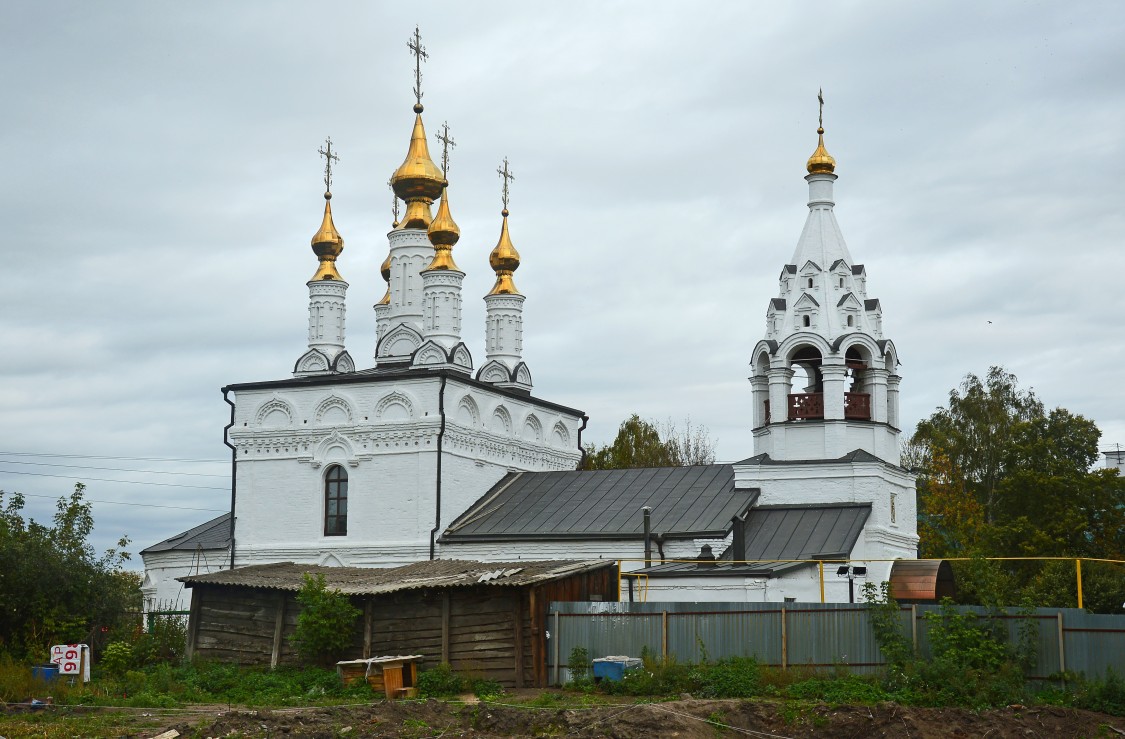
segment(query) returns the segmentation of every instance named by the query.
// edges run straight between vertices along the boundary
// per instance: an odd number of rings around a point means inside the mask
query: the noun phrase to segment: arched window
[[[814,286],[814,282],[812,277],[808,278],[807,284],[808,288],[813,288]]]
[[[847,317],[847,324],[850,328],[854,326],[854,316],[849,314]]]
[[[810,327],[811,325],[811,321],[810,316],[806,314],[806,315],[803,316],[803,326],[806,327]]]
[[[338,465],[333,465],[327,472],[324,485],[325,497],[324,532],[325,536],[347,535],[347,506],[348,476],[344,468]]]

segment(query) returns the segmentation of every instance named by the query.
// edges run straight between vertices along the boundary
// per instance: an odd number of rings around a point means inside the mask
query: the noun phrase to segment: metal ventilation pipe
[[[644,563],[646,568],[651,566],[651,552],[652,548],[651,529],[651,507],[645,505],[642,509],[643,513],[643,529],[644,551]]]

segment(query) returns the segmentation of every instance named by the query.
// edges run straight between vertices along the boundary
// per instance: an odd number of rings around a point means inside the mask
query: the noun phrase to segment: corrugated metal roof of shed
[[[371,595],[426,588],[442,589],[480,585],[515,587],[551,581],[608,567],[616,567],[616,563],[604,560],[567,560],[500,562],[482,562],[463,560],[430,560],[392,568],[328,567],[288,562],[251,566],[177,578],[189,587],[199,584],[244,587],[297,592],[302,587],[305,574],[324,575],[328,587],[350,595]],[[508,574],[481,582],[481,576],[499,571],[517,570]]]
[[[643,535],[642,506],[652,507],[652,530],[668,536],[717,535],[728,531],[731,517],[749,507],[759,491],[751,489],[735,490],[733,465],[697,465],[699,466],[588,471],[522,472],[508,474],[445,530],[441,541],[476,540],[544,539],[576,537],[608,537],[635,538]]]

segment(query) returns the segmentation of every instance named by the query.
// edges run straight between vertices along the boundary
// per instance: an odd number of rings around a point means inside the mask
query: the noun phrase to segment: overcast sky
[[[479,365],[483,356],[483,297],[493,282],[486,258],[499,233],[499,162],[507,155],[513,168],[511,235],[524,260],[515,280],[525,296],[525,353],[539,397],[582,409],[591,417],[585,439],[604,444],[628,414],[705,425],[723,461],[751,456],[749,356],[807,213],[804,164],[816,145],[817,88],[824,87],[826,146],[837,159],[836,212],[854,259],[867,267],[869,296],[883,301],[885,333],[900,350],[904,433],[940,405],[963,376],[1003,364],[1050,407],[1063,406],[1098,422],[1104,449],[1125,442],[1122,133],[1125,116],[1125,5],[1119,2],[662,3],[621,3],[165,3],[11,2],[0,5],[0,180],[5,266],[0,274],[0,489],[28,494],[28,513],[47,519],[57,497],[85,479],[90,499],[208,511],[95,503],[98,549],[127,533],[135,551],[220,513],[230,505],[221,385],[287,377],[307,341],[307,280],[316,267],[308,241],[320,224],[323,186],[317,148],[330,135],[340,155],[333,188],[335,221],[347,244],[338,266],[349,284],[348,347],[360,368],[370,367],[392,199],[385,183],[405,154],[412,123],[412,61],[405,43],[418,22],[431,60],[424,68],[425,120],[431,137],[446,119],[457,142],[450,169],[451,203],[463,235],[454,252],[465,277],[464,335]],[[125,468],[215,476],[128,473]],[[168,463],[129,458],[221,461]]]

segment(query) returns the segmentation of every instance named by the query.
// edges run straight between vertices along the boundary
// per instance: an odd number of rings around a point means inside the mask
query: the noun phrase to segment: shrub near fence
[[[698,663],[702,658],[755,657],[763,666],[834,668],[862,674],[876,672],[887,664],[873,633],[869,607],[861,604],[777,603],[659,603],[593,602],[589,603],[552,603],[549,619],[552,642],[548,651],[548,670],[554,684],[569,680],[565,664],[573,648],[585,648],[593,658],[609,655],[639,656],[643,649],[654,655],[670,656],[682,663]],[[1021,623],[1035,625],[1029,636],[1036,645],[1035,662],[1028,673],[1031,680],[1044,680],[1064,672],[1082,674],[1091,679],[1104,679],[1108,668],[1125,675],[1125,616],[1087,613],[1077,609],[1032,609],[1024,614],[1015,608],[997,614],[979,606],[952,606],[957,613],[973,613],[992,621],[1006,634],[1014,649],[1019,645]],[[924,615],[940,612],[940,605],[899,606],[898,615],[902,631],[920,657],[931,657],[930,624]]]

